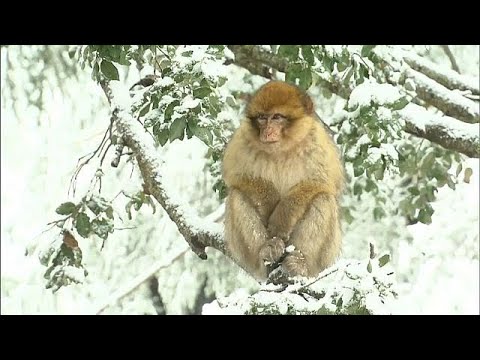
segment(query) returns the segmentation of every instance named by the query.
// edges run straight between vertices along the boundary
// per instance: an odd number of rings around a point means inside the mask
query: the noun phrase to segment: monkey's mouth
[[[260,141],[264,144],[274,144],[279,142],[279,140],[277,139],[271,139],[265,140],[267,139],[263,139]]]

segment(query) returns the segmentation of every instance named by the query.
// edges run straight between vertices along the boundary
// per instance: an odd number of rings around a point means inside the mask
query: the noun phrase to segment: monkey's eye
[[[257,119],[259,122],[263,122],[267,121],[268,117],[267,115],[263,114],[262,114],[258,116]]]
[[[285,118],[283,115],[277,113],[272,116],[272,120],[281,120]]]

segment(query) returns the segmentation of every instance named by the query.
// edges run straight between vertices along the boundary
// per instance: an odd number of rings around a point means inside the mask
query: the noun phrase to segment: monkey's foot
[[[298,250],[294,250],[293,252],[288,253],[282,263],[282,267],[285,272],[289,277],[300,276],[308,276],[308,270],[304,255]]]
[[[279,260],[285,251],[285,245],[282,239],[278,237],[274,237],[269,240],[260,248],[259,255],[261,259],[270,263],[273,263]]]

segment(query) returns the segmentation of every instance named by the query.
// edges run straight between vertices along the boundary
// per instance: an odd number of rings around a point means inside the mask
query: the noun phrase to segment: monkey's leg
[[[225,226],[225,240],[228,253],[239,265],[256,278],[260,280],[266,279],[267,275],[267,270],[263,260],[260,255],[260,251],[267,242],[267,232],[260,216],[251,203],[239,190],[232,189],[226,201]]]
[[[314,198],[303,217],[296,225],[291,234],[288,245],[295,245],[295,251],[288,254],[282,263],[284,269],[291,277],[296,275],[314,277],[323,270],[333,264],[340,252],[341,248],[341,233],[339,221],[338,204],[334,196],[329,194],[321,194]]]

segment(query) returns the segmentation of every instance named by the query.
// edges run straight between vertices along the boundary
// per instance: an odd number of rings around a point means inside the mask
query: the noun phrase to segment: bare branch
[[[447,45],[440,45],[449,59],[451,63],[452,69],[459,73],[460,73],[460,70],[455,58],[449,46]]]

